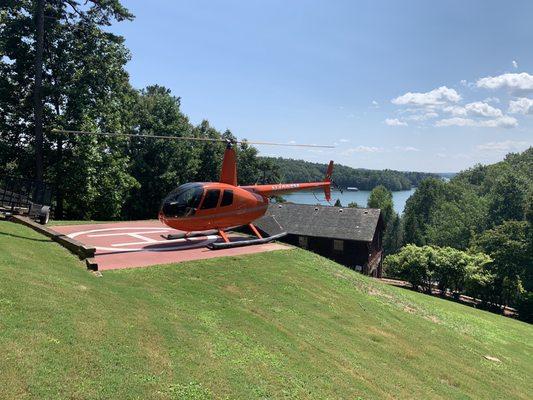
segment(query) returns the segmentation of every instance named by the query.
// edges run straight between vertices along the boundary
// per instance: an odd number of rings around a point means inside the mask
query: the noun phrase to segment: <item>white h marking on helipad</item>
[[[112,233],[102,234],[98,234],[86,235],[89,237],[106,237],[115,236],[134,235],[143,234],[160,233],[164,233],[171,229],[163,228],[161,229],[149,231],[133,232]],[[138,228],[112,228],[115,229],[140,229]]]
[[[207,235],[203,237],[187,238],[160,241],[142,236],[142,234],[157,233],[167,233],[174,230],[170,228],[162,228],[126,227],[121,228],[113,228],[95,229],[87,231],[76,232],[66,235],[71,238],[75,238],[81,235],[87,235],[87,237],[129,236],[144,240],[141,242],[135,242],[116,244],[111,244],[112,247],[106,247],[94,246],[97,250],[118,252],[127,251],[159,251],[184,250],[193,246],[197,247],[202,242],[213,242],[220,238],[216,235]],[[164,244],[169,243],[181,243],[183,242],[192,242],[190,246],[168,247],[132,248],[124,248],[125,246],[136,245],[151,244],[155,245],[158,243]],[[125,232],[100,234],[99,232],[122,231],[126,231],[131,230],[134,232]]]

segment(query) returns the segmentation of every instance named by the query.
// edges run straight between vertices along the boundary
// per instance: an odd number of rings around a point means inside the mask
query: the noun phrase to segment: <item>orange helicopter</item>
[[[324,192],[326,200],[330,202],[331,190],[331,178],[333,170],[333,160],[329,163],[324,180],[320,182],[238,186],[236,156],[234,145],[239,143],[309,147],[334,147],[331,146],[287,144],[266,142],[253,142],[207,138],[133,134],[109,133],[57,130],[53,131],[57,133],[92,134],[107,136],[121,136],[210,141],[227,141],[219,182],[196,182],[183,184],[168,194],[162,202],[158,217],[161,222],[172,228],[185,232],[181,235],[170,235],[165,238],[172,239],[202,235],[205,231],[216,230],[225,243],[214,243],[209,246],[214,249],[232,247],[269,242],[286,234],[285,232],[272,236],[264,238],[252,222],[265,215],[268,206],[270,197],[291,192],[321,188]],[[247,225],[258,238],[254,240],[249,240],[230,242],[225,230]]]

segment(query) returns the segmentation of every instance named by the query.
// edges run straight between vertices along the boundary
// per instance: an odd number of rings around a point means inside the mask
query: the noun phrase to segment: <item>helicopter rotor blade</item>
[[[94,135],[112,137],[121,137],[144,138],[179,140],[201,141],[208,142],[222,142],[226,143],[229,141],[233,143],[260,145],[280,146],[301,147],[335,148],[334,146],[328,145],[304,144],[286,143],[265,142],[261,141],[235,140],[236,141],[214,138],[195,137],[179,136],[161,135],[143,134],[133,134],[109,132],[96,132],[72,130],[63,130],[55,129],[51,132],[65,134],[88,135]]]
[[[77,131],[75,130],[57,130],[55,129],[51,131],[54,133],[72,134],[83,135],[93,135],[111,137],[121,137],[144,138],[163,139],[186,140],[206,141],[219,142],[227,142],[222,139],[212,138],[192,137],[178,136],[162,135],[140,134],[128,134],[124,133],[104,132]]]
[[[251,141],[243,140],[241,141],[237,141],[237,143],[243,143],[257,145],[264,145],[279,146],[300,147],[326,148],[333,148],[336,146],[328,145],[304,144],[288,143],[286,143],[266,142],[262,141]]]

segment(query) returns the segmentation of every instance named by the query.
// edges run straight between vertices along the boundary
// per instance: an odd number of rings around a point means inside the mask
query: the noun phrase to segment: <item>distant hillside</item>
[[[457,175],[459,173],[455,172],[440,172],[436,174],[442,178],[451,179]]]
[[[356,187],[362,190],[371,190],[378,185],[382,185],[393,191],[403,190],[407,190],[417,186],[423,180],[429,177],[439,178],[438,174],[419,172],[407,172],[391,170],[379,170],[359,169],[337,164],[334,170],[333,179],[338,186],[343,187]],[[287,159],[285,158],[263,157],[279,167],[282,178],[284,182],[301,182],[323,180],[327,166],[326,164],[314,163],[301,160]]]
[[[533,165],[533,147],[531,147],[521,153],[511,153],[507,154],[504,160],[493,164],[485,165],[479,164],[469,169],[460,172],[453,177],[453,181],[458,182],[463,182],[473,186],[481,194],[486,194],[495,186],[495,182],[503,176],[508,173],[515,175],[520,181],[526,191],[533,190],[533,175],[532,171]]]
[[[529,399],[533,390],[533,362],[533,326],[455,303],[384,284],[304,250],[277,251],[244,257],[228,257],[164,266],[105,272],[100,279],[87,271],[82,263],[59,245],[24,226],[0,221],[0,399],[318,399]]]

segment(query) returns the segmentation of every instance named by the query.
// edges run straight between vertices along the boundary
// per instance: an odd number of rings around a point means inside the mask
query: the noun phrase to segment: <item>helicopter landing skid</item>
[[[175,234],[161,235],[161,237],[168,240],[184,239],[193,238],[191,237],[205,236],[216,233],[216,231],[211,231],[213,232],[191,232]]]
[[[268,243],[272,241],[280,238],[287,235],[287,232],[282,232],[275,235],[267,237],[263,237],[255,239],[245,240],[240,240],[232,242],[228,240],[229,241],[211,243],[206,246],[210,249],[215,250],[247,246],[251,245]],[[223,239],[225,238],[221,235]]]

